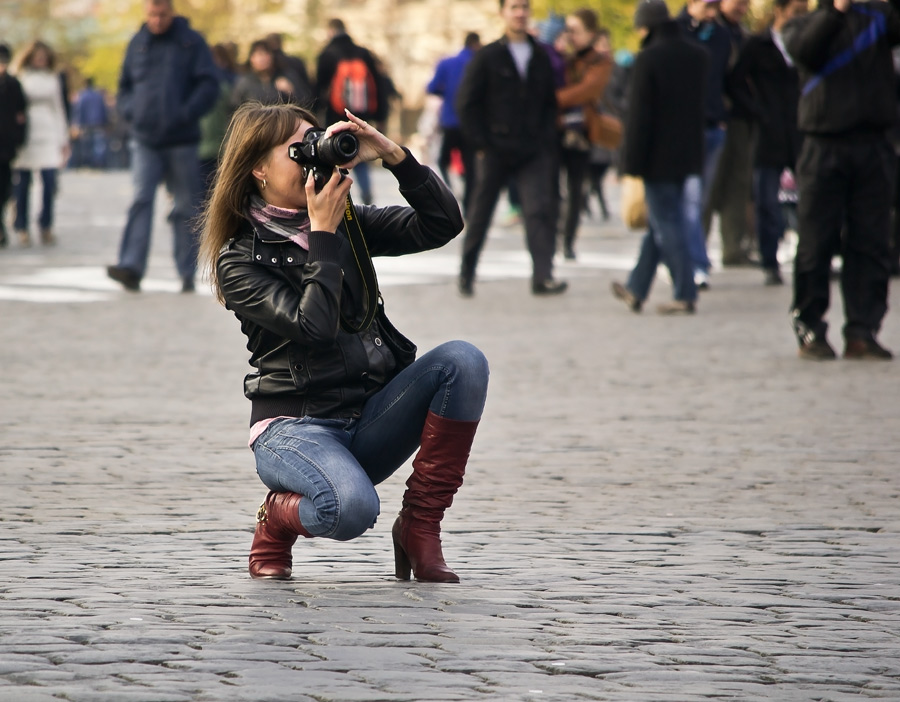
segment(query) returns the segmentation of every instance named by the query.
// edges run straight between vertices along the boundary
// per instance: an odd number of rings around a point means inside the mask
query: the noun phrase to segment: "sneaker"
[[[696,310],[695,302],[679,300],[673,300],[673,301],[657,305],[657,312],[662,315],[683,315],[694,314]]]
[[[107,273],[108,277],[123,285],[126,290],[134,292],[140,291],[140,276],[134,271],[128,268],[117,266],[107,266]]]
[[[801,343],[798,353],[799,357],[806,360],[831,360],[836,358],[836,353],[825,338],[817,336],[808,341]]]
[[[632,312],[639,313],[642,307],[642,301],[637,299],[635,295],[622,284],[618,282],[613,282],[611,288],[613,295],[618,299],[623,301]]]
[[[708,272],[701,270],[697,270],[694,274],[694,280],[696,287],[700,290],[708,290],[710,286],[710,277]]]
[[[779,268],[767,268],[765,271],[765,279],[764,284],[767,286],[780,286],[784,284]]]
[[[555,295],[563,293],[567,290],[568,284],[566,281],[558,281],[551,278],[543,281],[532,283],[532,293],[541,296]]]
[[[893,356],[890,350],[883,347],[874,339],[847,339],[844,352],[844,358],[854,360],[891,360]]]

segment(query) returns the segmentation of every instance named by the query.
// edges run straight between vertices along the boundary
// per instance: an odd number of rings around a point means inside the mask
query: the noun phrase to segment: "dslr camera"
[[[302,141],[290,144],[288,154],[290,159],[299,164],[303,170],[304,182],[312,170],[316,191],[320,190],[328,181],[337,167],[354,159],[359,152],[359,142],[356,136],[347,132],[339,132],[329,137],[325,137],[325,129],[311,128],[305,132]],[[340,168],[340,179],[344,178],[346,171]]]

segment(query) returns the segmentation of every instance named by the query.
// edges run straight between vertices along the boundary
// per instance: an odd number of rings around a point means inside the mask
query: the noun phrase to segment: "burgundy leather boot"
[[[299,505],[302,495],[295,493],[270,491],[257,513],[257,524],[249,558],[249,570],[251,577],[263,579],[290,579],[292,571],[292,560],[291,549],[299,534],[310,539],[311,534],[304,529],[299,518]]]
[[[451,505],[454,495],[462,483],[466,465],[478,422],[451,420],[429,412],[423,430],[420,448],[413,462],[413,473],[407,481],[402,508],[392,530],[395,556],[395,574],[398,579],[409,580],[411,570],[418,581],[429,582],[460,582],[458,577],[446,564],[441,550],[440,523],[446,509]]]

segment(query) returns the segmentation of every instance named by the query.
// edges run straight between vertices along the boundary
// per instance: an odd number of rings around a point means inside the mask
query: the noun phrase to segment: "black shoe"
[[[564,258],[567,260],[576,260],[576,255],[574,249],[570,246],[566,246],[564,249]]]
[[[195,292],[195,284],[193,279],[187,277],[183,279],[182,284],[181,293],[191,293]]]
[[[458,289],[461,296],[466,297],[473,297],[474,293],[473,278],[462,275],[458,279]]]
[[[767,268],[765,271],[765,286],[780,286],[784,284],[779,268]]]
[[[107,274],[109,278],[123,285],[126,290],[134,292],[140,291],[140,276],[134,271],[128,268],[117,266],[107,266]]]
[[[632,312],[639,313],[642,307],[642,301],[637,299],[633,293],[622,284],[618,282],[613,282],[611,285],[611,289],[614,297],[624,302]]]
[[[532,283],[532,293],[536,295],[540,295],[544,296],[549,295],[554,295],[563,293],[567,290],[568,284],[566,281],[558,281],[551,279]]]
[[[836,358],[836,353],[825,338],[816,336],[810,341],[801,343],[798,354],[800,358],[807,360],[831,360]]]
[[[874,339],[847,339],[844,352],[844,358],[854,360],[891,360],[893,357],[892,352],[883,347]]]

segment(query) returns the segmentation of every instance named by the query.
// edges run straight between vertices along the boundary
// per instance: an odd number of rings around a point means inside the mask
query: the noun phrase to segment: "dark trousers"
[[[540,283],[552,278],[552,262],[555,249],[555,239],[558,208],[558,160],[554,149],[545,149],[527,161],[513,166],[487,152],[480,153],[476,159],[476,180],[466,226],[460,277],[470,280],[474,279],[476,267],[501,190],[510,181],[514,182],[520,196],[527,244],[533,263],[533,282]]]
[[[12,178],[11,161],[0,160],[0,239],[5,240],[6,236],[5,221],[5,207],[12,191]]]
[[[778,269],[777,255],[779,243],[784,234],[786,223],[782,207],[778,197],[782,168],[759,167],[754,169],[753,175],[755,216],[759,250],[763,269]]]
[[[572,248],[576,237],[585,200],[585,183],[588,173],[590,162],[590,151],[570,149],[561,149],[561,171],[565,176],[566,187],[565,194],[563,232],[564,245],[567,249]]]
[[[817,335],[824,335],[828,325],[822,320],[829,306],[831,261],[834,254],[840,253],[843,259],[841,283],[846,323],[843,331],[845,338],[869,338],[877,333],[887,309],[889,269],[890,210],[893,197],[896,157],[887,139],[876,134],[863,137],[828,138],[809,136],[805,138],[796,172],[799,190],[798,213],[799,239],[794,268],[794,315]]]
[[[14,226],[17,231],[27,231],[29,218],[30,191],[32,180],[32,171],[16,169],[15,195],[16,203],[16,214]],[[41,169],[40,174],[42,182],[42,189],[41,208],[38,221],[40,229],[48,229],[52,226],[54,217],[54,204],[57,187],[57,169]]]
[[[462,206],[464,214],[468,211],[475,174],[474,154],[467,146],[460,128],[443,128],[443,135],[440,152],[438,158],[438,165],[444,181],[449,183],[449,168],[451,161],[451,154],[454,149],[458,150],[462,160],[464,173],[463,174],[464,190]]]

